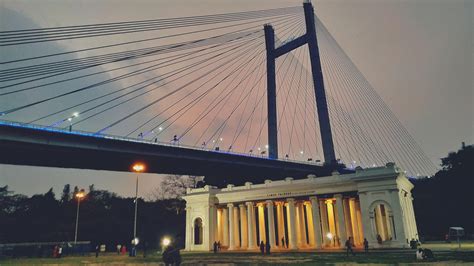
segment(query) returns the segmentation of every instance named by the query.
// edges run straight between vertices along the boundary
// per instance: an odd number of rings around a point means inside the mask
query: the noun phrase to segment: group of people
[[[265,243],[262,241],[261,240],[259,247],[262,255],[266,255],[264,254],[270,255],[271,246],[270,245],[268,241]]]
[[[434,257],[434,256],[433,252],[429,249],[425,249],[419,248],[416,253],[416,259],[418,260],[422,260],[433,259]]]
[[[61,258],[62,254],[62,250],[63,250],[62,246],[58,245],[55,245],[53,249],[53,258]]]
[[[355,255],[355,251],[354,253],[353,247],[355,246],[353,242],[353,238],[352,237],[348,237],[350,238],[346,240],[345,244],[346,252],[346,256],[350,255],[349,254],[349,251],[354,257]],[[367,239],[365,237],[364,239],[363,244],[365,252],[367,253],[369,248],[369,243]]]
[[[126,245],[117,244],[116,248],[117,254],[118,255],[124,255],[128,252],[127,251]]]
[[[174,265],[179,266],[181,263],[180,249],[171,244],[167,246],[166,247],[163,251],[162,255],[162,259],[165,265],[166,266],[170,265]]]
[[[216,253],[221,250],[221,245],[220,241],[216,242],[216,240],[213,245],[213,249],[214,253]]]

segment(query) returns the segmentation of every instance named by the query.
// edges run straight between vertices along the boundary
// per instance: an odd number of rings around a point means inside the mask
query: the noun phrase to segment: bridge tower
[[[275,40],[273,27],[269,24],[264,25],[267,61],[267,91],[268,113],[268,130],[269,158],[274,159],[278,159],[277,117],[276,100],[275,60],[279,57],[303,45],[308,44],[311,66],[313,83],[316,97],[316,103],[325,163],[330,164],[335,163],[336,159],[335,154],[327,103],[321,66],[315,26],[314,12],[312,4],[309,0],[305,0],[303,4],[304,12],[305,16],[306,30],[305,34],[279,47],[275,47]]]

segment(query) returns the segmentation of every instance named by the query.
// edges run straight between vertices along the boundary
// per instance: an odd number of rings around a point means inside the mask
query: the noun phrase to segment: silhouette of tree
[[[474,216],[471,206],[474,201],[474,194],[471,192],[474,187],[474,172],[472,166],[474,159],[474,146],[470,145],[466,146],[463,142],[461,149],[456,152],[449,153],[447,157],[441,159],[441,165],[442,169],[436,173],[433,177],[413,180],[415,187],[413,191],[414,197],[414,207],[418,226],[419,234],[431,238],[443,238],[450,226],[460,226],[465,228],[467,234],[473,234]]]
[[[63,191],[60,202],[63,204],[64,204],[70,201],[71,200],[71,196],[70,185],[68,184],[66,184],[63,189]]]

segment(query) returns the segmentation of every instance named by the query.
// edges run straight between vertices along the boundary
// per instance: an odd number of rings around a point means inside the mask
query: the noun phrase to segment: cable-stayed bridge
[[[312,4],[304,2],[303,6],[200,16],[30,29],[16,29],[0,32],[1,59],[0,82],[0,139],[2,163],[117,170],[127,170],[133,160],[149,161],[152,172],[228,176],[278,177],[291,175],[300,176],[312,173],[322,177],[343,164],[348,168],[380,166],[393,161],[412,175],[432,175],[437,169],[313,12]]]

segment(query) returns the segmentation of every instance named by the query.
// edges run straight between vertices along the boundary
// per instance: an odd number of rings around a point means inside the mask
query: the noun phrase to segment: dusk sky
[[[474,1],[442,0],[415,0],[411,1],[389,0],[353,0],[349,1],[322,0],[313,2],[316,14],[343,49],[421,147],[434,164],[439,165],[439,159],[451,151],[457,150],[463,141],[471,145],[474,141],[474,19]],[[198,1],[118,1],[49,0],[45,1],[0,0],[0,31],[31,28],[50,27],[189,16],[266,9],[301,5],[301,1],[286,1],[280,0],[252,1],[210,0]],[[7,185],[15,192],[29,195],[46,192],[52,186],[58,195],[66,183],[86,188],[93,183],[96,188],[110,190],[127,197],[134,193],[134,174],[99,171],[0,165],[0,186]],[[148,196],[160,183],[160,175],[142,174],[141,179],[142,196]],[[0,48],[0,61],[5,61],[19,55],[31,55],[33,51],[19,47],[9,48]],[[76,42],[51,43],[40,47],[46,52],[56,48],[62,50],[73,50],[89,41],[84,40]],[[0,111],[11,103],[4,98],[0,98]],[[17,120],[29,120],[31,117],[16,117]]]

